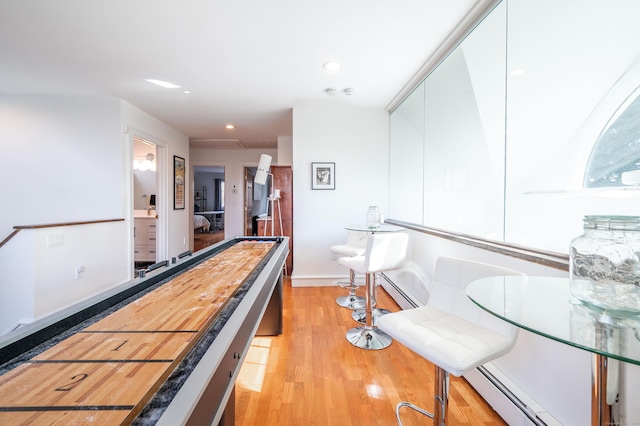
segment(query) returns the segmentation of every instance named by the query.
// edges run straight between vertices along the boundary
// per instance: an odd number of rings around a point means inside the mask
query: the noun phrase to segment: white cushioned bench
[[[407,402],[398,403],[397,412],[403,406],[409,407],[433,418],[436,425],[446,424],[448,389],[448,375],[460,376],[466,372],[500,356],[511,350],[517,337],[518,328],[497,318],[478,307],[467,297],[465,289],[470,282],[483,277],[505,275],[522,275],[518,272],[493,265],[448,257],[439,257],[437,261],[433,280],[427,284],[429,296],[427,305],[412,309],[407,309],[380,317],[378,323],[378,327],[400,343],[433,363],[436,369],[436,411],[432,414]]]

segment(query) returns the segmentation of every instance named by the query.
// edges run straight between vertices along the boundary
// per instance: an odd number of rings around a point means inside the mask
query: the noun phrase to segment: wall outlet
[[[76,273],[76,278],[77,280],[83,278],[83,275],[85,271],[85,266],[81,265],[82,266],[77,266],[75,271]]]

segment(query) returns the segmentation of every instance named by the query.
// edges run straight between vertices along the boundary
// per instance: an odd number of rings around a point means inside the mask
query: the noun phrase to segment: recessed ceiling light
[[[225,127],[227,129],[233,129],[236,127],[232,124],[226,124]]]
[[[186,94],[190,94],[191,92],[187,90],[186,90],[182,93]]]
[[[525,72],[525,70],[521,69],[513,69],[509,74],[510,76],[514,76],[514,77],[523,75]]]
[[[166,88],[172,89],[176,88],[180,88],[181,87],[172,83],[160,80],[152,79],[146,79],[146,81],[159,86]]]
[[[341,64],[339,62],[335,61],[328,61],[323,64],[323,68],[327,71],[332,71],[330,72],[337,71],[341,68]]]

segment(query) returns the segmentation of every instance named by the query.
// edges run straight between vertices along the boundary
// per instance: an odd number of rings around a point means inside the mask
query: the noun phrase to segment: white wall
[[[0,168],[2,211],[0,218],[0,238],[4,239],[14,226],[80,222],[110,219],[126,219],[108,224],[75,226],[23,231],[0,249],[0,334],[14,328],[18,321],[35,319],[129,280],[132,274],[133,258],[133,220],[132,135],[136,134],[162,146],[165,164],[175,154],[188,158],[188,138],[127,103],[115,98],[66,97],[58,96],[1,96],[0,100],[0,152],[4,162]],[[183,211],[164,211],[164,224],[172,223],[163,251],[174,255],[184,251],[181,237],[188,229],[187,213]],[[77,266],[85,266],[85,271],[80,279],[76,279]],[[164,170],[163,183],[173,178]],[[51,235],[63,244],[51,244]]]
[[[7,256],[7,250],[12,250],[21,253],[33,250],[35,236],[33,232],[28,233],[22,232],[12,239],[9,244],[0,249],[0,285],[0,336],[14,329],[21,324],[28,324],[34,320],[35,300],[35,290],[33,285],[23,285],[23,283],[33,283],[35,274],[32,257],[26,256]]]
[[[124,205],[121,182],[123,173],[120,116],[120,101],[112,98],[95,98],[12,96],[0,96],[0,149],[4,160],[0,172],[0,178],[4,183],[0,188],[0,197],[3,206],[0,218],[0,234],[2,239],[11,232],[13,226],[92,220],[122,217]]]
[[[293,151],[293,138],[291,137],[279,136],[277,140],[278,142],[278,148],[277,152],[278,164],[280,166],[291,166],[293,163],[293,157],[292,159]]]
[[[348,276],[347,271],[330,258],[329,246],[344,242],[346,237],[345,225],[364,223],[368,205],[378,205],[383,213],[387,214],[388,180],[388,161],[389,117],[386,111],[356,108],[336,100],[336,102],[297,105],[293,112],[293,173],[294,191],[293,202],[294,266],[292,274],[292,286],[333,285],[336,278]],[[311,162],[335,162],[335,190],[311,190]]]
[[[131,267],[123,268],[129,258],[127,251],[119,248],[127,247],[126,232],[126,221],[88,225],[81,225],[56,228],[48,228],[31,231],[34,235],[33,246],[35,257],[32,267],[34,272],[34,302],[33,317],[39,318],[106,290],[129,280]],[[55,235],[64,238],[64,245],[51,247],[48,240]],[[82,272],[78,273],[76,268],[82,268]]]
[[[16,226],[123,218],[124,199],[122,195],[123,147],[121,142],[120,103],[118,99],[21,96],[0,96],[0,147],[4,161],[0,171],[0,178],[5,184],[0,187],[0,197],[3,201],[0,219],[0,234],[3,239]],[[67,282],[72,289],[66,293],[53,291],[49,294],[47,303],[60,307],[67,304],[66,298],[78,290],[79,299],[88,287],[87,282],[75,282],[75,269],[78,258],[63,258],[54,264],[55,271],[45,275],[34,259],[43,259],[71,249],[78,240],[69,234],[70,228],[57,228],[55,232],[63,237],[63,245],[52,248],[38,242],[36,231],[23,231],[0,250],[0,264],[3,272],[0,284],[0,334],[10,330],[21,320],[30,320],[47,312],[47,308],[41,310],[41,302],[34,287],[36,282],[44,280],[50,283]],[[96,285],[98,289],[104,287],[104,279],[113,280],[113,286],[127,279],[126,258],[120,255],[126,248],[121,239],[118,246],[103,245],[97,239],[86,249],[81,261],[91,265],[106,253],[105,248],[119,253],[109,259],[110,271]],[[94,226],[83,228],[86,234],[94,232]],[[96,230],[93,236],[100,238],[102,233]],[[16,295],[16,288],[21,288],[22,296]]]

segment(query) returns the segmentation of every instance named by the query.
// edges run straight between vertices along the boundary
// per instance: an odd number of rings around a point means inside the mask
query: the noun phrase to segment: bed
[[[211,224],[209,220],[204,216],[200,215],[194,215],[194,230],[202,229],[203,232],[207,232],[210,230]]]

